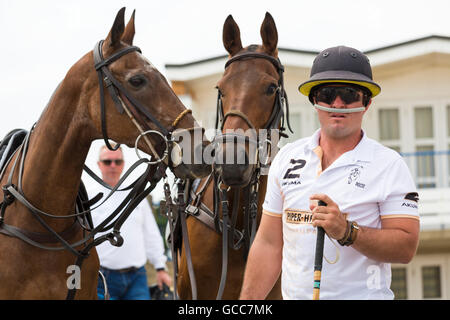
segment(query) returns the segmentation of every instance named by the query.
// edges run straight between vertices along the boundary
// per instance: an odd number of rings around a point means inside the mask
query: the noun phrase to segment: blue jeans
[[[143,266],[133,271],[125,272],[121,272],[100,267],[100,270],[105,277],[111,300],[150,300],[150,296],[145,267]],[[103,282],[99,276],[99,279],[97,289],[98,299],[104,300],[104,287]]]

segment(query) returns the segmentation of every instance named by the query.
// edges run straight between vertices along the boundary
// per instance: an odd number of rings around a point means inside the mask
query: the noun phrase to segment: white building
[[[368,136],[402,153],[411,170],[419,189],[421,224],[420,242],[417,255],[409,265],[393,265],[393,288],[398,299],[450,299],[450,37],[438,36],[431,36],[364,52],[371,61],[374,80],[382,86],[381,94],[375,98],[365,117],[363,126]],[[167,75],[175,90],[187,107],[192,108],[194,116],[206,128],[214,128],[217,93],[214,88],[223,73],[227,55],[184,64],[166,64]],[[297,89],[298,85],[309,78],[310,68],[317,52],[279,48],[279,57],[285,68],[285,85],[290,104],[291,122],[295,132],[290,139],[294,139],[310,135],[319,126],[315,112],[307,98],[300,94]]]

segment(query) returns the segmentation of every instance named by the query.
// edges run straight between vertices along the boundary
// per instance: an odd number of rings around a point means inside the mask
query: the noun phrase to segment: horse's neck
[[[73,88],[67,89],[67,85],[63,82],[48,105],[32,133],[27,154],[25,159],[23,177],[23,192],[28,200],[39,209],[55,215],[65,215],[72,212],[74,203],[81,178],[83,166],[88,153],[91,141],[88,122],[78,110],[81,102],[79,92],[74,92]]]

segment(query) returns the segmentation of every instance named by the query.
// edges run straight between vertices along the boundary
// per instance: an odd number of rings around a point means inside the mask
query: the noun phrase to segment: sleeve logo
[[[405,195],[404,199],[413,201],[417,203],[418,203],[419,199],[419,196],[417,192],[411,192]]]

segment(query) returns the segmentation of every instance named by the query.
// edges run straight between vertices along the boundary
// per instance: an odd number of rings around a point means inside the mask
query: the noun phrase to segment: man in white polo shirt
[[[286,145],[276,156],[270,169],[261,223],[249,254],[241,295],[241,299],[264,299],[282,271],[282,293],[284,299],[311,299],[313,295],[313,277],[317,227],[325,229],[324,256],[328,261],[337,260],[333,265],[324,261],[320,289],[320,299],[393,299],[394,295],[390,289],[391,279],[390,263],[409,263],[415,254],[418,244],[419,224],[417,191],[408,168],[399,154],[367,137],[361,128],[363,116],[371,104],[371,99],[380,92],[380,86],[373,81],[370,63],[366,56],[358,50],[343,46],[323,50],[314,61],[309,80],[299,86],[299,91],[307,96],[317,110],[321,128],[311,136]],[[328,206],[316,206],[319,200],[324,201]]]

